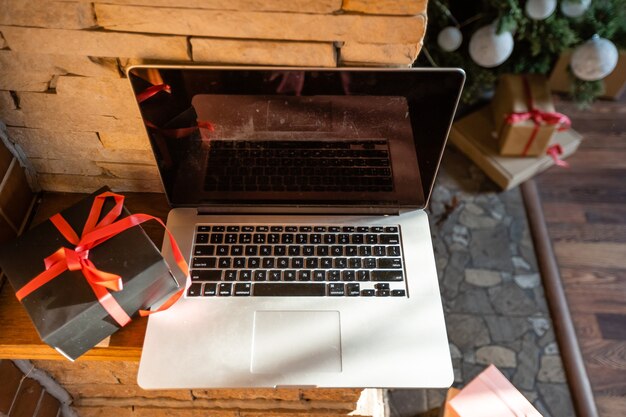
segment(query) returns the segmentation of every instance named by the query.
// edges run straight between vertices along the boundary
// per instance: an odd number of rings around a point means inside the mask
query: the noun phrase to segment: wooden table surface
[[[0,290],[0,322],[2,326],[0,333],[0,358],[11,359],[63,359],[63,357],[53,349],[42,342],[25,310],[17,300],[13,289],[9,283],[5,283]],[[95,347],[80,358],[88,360],[113,360],[138,361],[140,356],[147,322],[147,318],[136,317],[125,327],[112,335],[108,347]],[[165,219],[170,208],[167,203],[164,194],[148,193],[125,193],[126,199],[125,204],[131,213],[146,213]],[[63,209],[83,198],[87,194],[55,193],[44,193],[38,206],[31,225],[36,225]],[[161,246],[164,231],[162,227],[155,222],[147,222],[144,228],[157,247]]]

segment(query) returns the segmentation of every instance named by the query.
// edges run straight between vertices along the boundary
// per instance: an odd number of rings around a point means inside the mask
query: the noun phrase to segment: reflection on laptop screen
[[[404,70],[326,70],[216,69],[152,69],[134,68],[129,73],[171,203],[176,206],[229,205],[264,205],[299,204],[306,205],[423,207],[432,186],[432,169],[440,158],[452,112],[458,97],[458,79],[450,81],[450,74]]]

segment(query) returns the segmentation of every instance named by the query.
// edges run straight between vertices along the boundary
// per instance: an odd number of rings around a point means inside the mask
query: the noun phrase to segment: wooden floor
[[[548,230],[551,237],[574,324],[601,417],[626,416],[626,98],[619,102],[601,101],[588,110],[583,112],[567,101],[558,101],[557,110],[571,116],[574,128],[586,138],[576,154],[569,159],[571,169],[552,168],[536,178],[536,182],[539,189]]]

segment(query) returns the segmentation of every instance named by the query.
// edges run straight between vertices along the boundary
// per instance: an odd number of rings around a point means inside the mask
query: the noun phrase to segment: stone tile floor
[[[574,412],[542,286],[520,191],[516,188],[503,193],[474,165],[455,149],[448,147],[429,206],[432,236],[455,376],[454,386],[460,388],[491,363],[496,365],[545,417],[573,416]],[[392,417],[410,417],[441,406],[447,390],[401,390],[389,390],[389,404]]]

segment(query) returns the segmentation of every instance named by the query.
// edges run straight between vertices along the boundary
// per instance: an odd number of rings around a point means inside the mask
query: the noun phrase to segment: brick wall
[[[0,0],[0,119],[7,124],[10,139],[23,150],[36,170],[38,181],[43,189],[58,191],[91,191],[105,184],[119,191],[162,191],[156,168],[124,71],[129,64],[144,63],[252,64],[331,67],[348,65],[409,66],[420,51],[426,23],[426,0],[106,0],[99,1],[59,0]]]
[[[135,385],[138,367],[137,362],[104,362],[82,361],[71,363],[64,361],[47,361],[39,360],[33,362],[37,369],[44,370],[65,388],[73,398],[72,406],[80,417],[136,417],[183,416],[187,417],[202,416],[239,417],[273,416],[277,417],[298,416],[314,416],[318,417],[346,415],[355,410],[362,391],[361,389],[219,389],[146,391]]]

